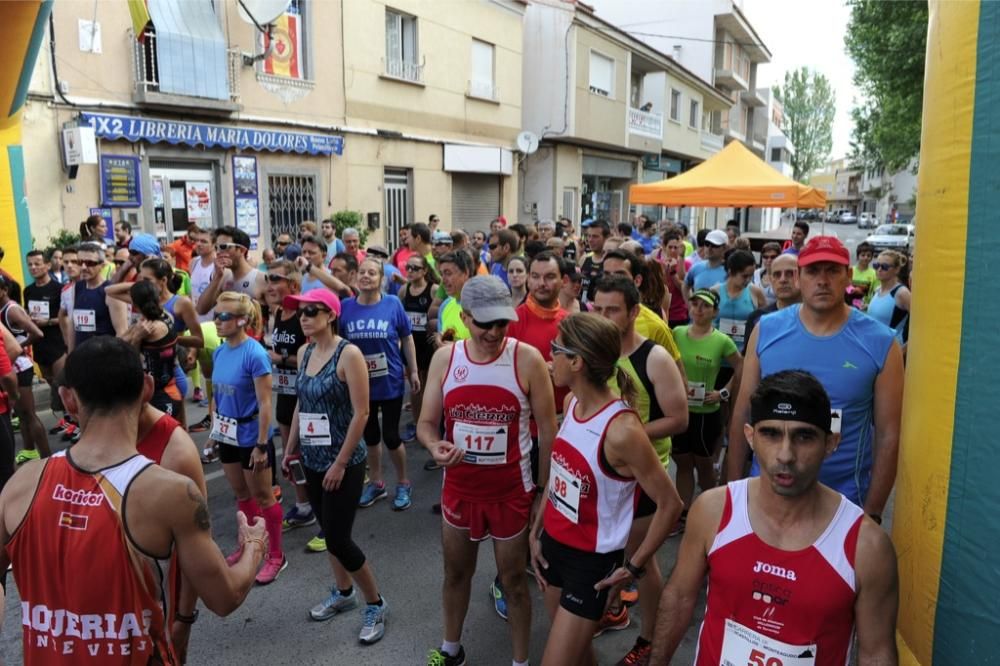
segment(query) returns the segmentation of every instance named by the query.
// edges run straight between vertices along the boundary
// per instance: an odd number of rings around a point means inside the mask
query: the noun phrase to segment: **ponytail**
[[[631,376],[622,368],[618,367],[616,373],[616,377],[620,395],[622,400],[630,406],[634,408],[638,395],[638,390]]]

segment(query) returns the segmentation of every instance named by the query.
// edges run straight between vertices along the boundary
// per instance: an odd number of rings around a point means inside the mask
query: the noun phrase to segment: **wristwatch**
[[[190,625],[195,623],[199,616],[199,609],[194,609],[191,615],[187,616],[182,614],[179,612],[175,612],[174,619],[179,622]]]
[[[723,388],[719,390],[720,399],[725,402],[728,402],[731,396],[731,392],[727,388]]]
[[[256,449],[264,453],[268,453],[268,445],[265,441],[265,443],[257,443],[255,446]]]
[[[632,561],[625,561],[624,567],[636,580],[641,579],[646,572],[645,567],[637,567],[630,562]]]

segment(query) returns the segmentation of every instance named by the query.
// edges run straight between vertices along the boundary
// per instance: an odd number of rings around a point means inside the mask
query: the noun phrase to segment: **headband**
[[[750,424],[754,426],[761,421],[768,420],[798,421],[808,423],[815,426],[826,433],[831,433],[832,414],[828,404],[824,405],[802,402],[795,398],[786,395],[782,396],[775,396],[770,399],[752,401]]]

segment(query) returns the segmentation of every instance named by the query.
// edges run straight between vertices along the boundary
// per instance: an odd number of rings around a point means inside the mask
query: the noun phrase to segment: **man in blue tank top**
[[[78,255],[81,271],[80,279],[74,286],[72,316],[72,320],[74,335],[66,341],[69,352],[91,337],[99,335],[117,335],[128,329],[128,314],[125,304],[112,298],[109,304],[104,293],[108,282],[100,275],[103,264],[103,250],[97,244],[85,243],[79,247]]]
[[[835,431],[841,434],[841,443],[823,464],[820,480],[848,497],[878,521],[895,481],[903,386],[903,355],[889,328],[845,304],[844,293],[851,280],[850,254],[836,237],[819,236],[810,240],[799,254],[799,280],[803,302],[762,317],[748,342],[740,390],[729,435],[728,480],[744,477],[747,447],[742,425],[749,421],[749,398],[762,378],[783,370],[802,369],[816,375],[830,396]],[[755,462],[750,474],[759,474]]]

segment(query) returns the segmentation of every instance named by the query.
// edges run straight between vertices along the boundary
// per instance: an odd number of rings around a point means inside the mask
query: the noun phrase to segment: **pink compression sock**
[[[278,558],[282,557],[282,522],[283,516],[281,504],[276,503],[261,512],[264,518],[269,541],[269,558]]]

